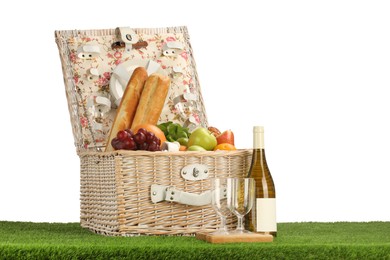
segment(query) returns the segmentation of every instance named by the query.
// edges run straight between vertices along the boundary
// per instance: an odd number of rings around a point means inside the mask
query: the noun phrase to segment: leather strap
[[[195,194],[179,190],[172,186],[168,186],[153,184],[151,187],[151,199],[153,203],[157,203],[163,201],[175,202],[188,205],[195,206],[202,206],[207,205],[211,203],[211,197],[212,193],[210,190],[199,194]],[[227,193],[222,188],[221,193]]]

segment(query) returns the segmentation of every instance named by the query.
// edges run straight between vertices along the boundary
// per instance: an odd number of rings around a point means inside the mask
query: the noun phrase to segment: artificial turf
[[[372,222],[302,223],[278,223],[278,235],[272,243],[245,243],[223,244],[211,244],[198,240],[193,237],[165,236],[108,237],[96,234],[80,227],[79,223],[47,223],[13,222],[0,221],[0,259],[204,259],[334,259],[390,259],[390,222]]]

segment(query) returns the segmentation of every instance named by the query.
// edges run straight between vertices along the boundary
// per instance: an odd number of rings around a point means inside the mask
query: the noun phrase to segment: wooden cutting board
[[[257,242],[272,242],[273,240],[273,236],[271,235],[265,235],[253,233],[245,234],[239,234],[217,235],[213,235],[210,233],[199,232],[197,233],[196,234],[196,238],[200,240],[203,240],[210,243],[233,243],[252,242],[250,243]]]

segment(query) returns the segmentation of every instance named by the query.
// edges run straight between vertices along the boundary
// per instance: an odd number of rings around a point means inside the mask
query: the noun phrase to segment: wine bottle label
[[[257,222],[256,231],[259,232],[276,232],[277,230],[276,217],[276,199],[274,198],[257,198],[256,201],[256,224]]]

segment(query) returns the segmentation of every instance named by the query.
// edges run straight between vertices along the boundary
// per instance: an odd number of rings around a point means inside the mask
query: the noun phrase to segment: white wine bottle
[[[276,214],[276,196],[274,183],[266,161],[264,146],[264,128],[261,126],[254,126],[253,131],[253,151],[252,160],[248,176],[255,179],[256,184],[255,197],[256,198],[252,209],[250,213],[246,215],[245,222],[245,228],[250,231],[265,234],[271,234],[275,237],[277,233]]]

